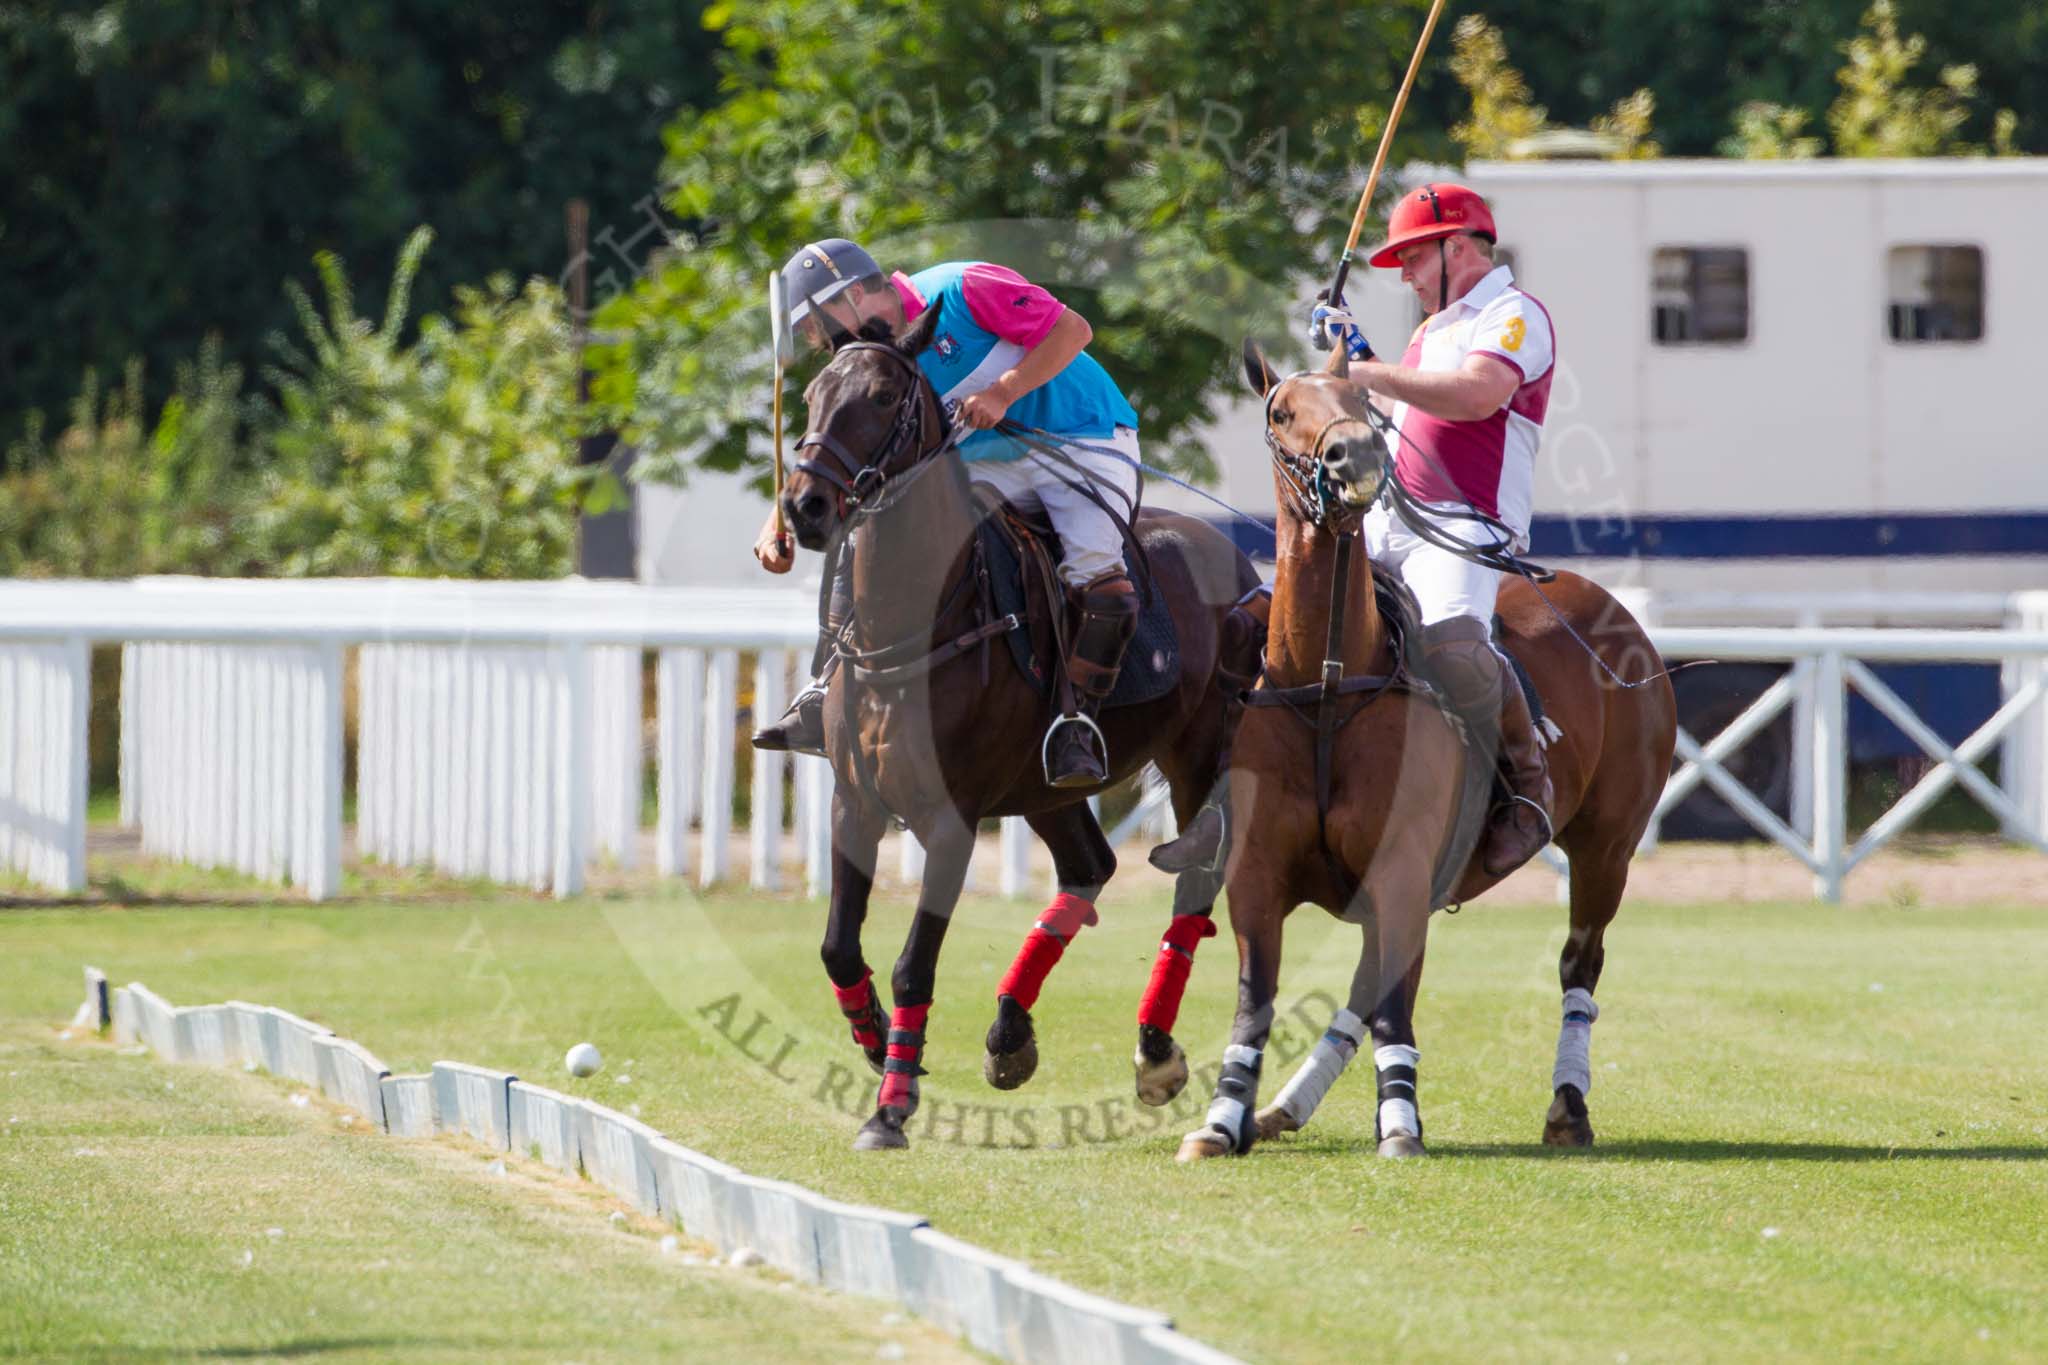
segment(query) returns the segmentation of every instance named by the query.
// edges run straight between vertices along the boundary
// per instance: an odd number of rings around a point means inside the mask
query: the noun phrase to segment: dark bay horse
[[[1246,343],[1245,372],[1252,389],[1265,398],[1278,504],[1277,566],[1261,688],[1312,698],[1306,707],[1256,706],[1246,710],[1233,743],[1228,888],[1241,965],[1239,1005],[1208,1123],[1181,1143],[1181,1161],[1247,1152],[1256,1140],[1299,1129],[1369,1035],[1378,1078],[1378,1144],[1382,1156],[1421,1155],[1413,1017],[1433,899],[1462,903],[1494,885],[1473,854],[1446,894],[1433,898],[1436,861],[1450,838],[1470,753],[1444,707],[1405,674],[1377,605],[1364,552],[1350,553],[1362,513],[1337,492],[1376,485],[1392,463],[1359,389],[1343,378],[1341,351],[1327,371],[1278,377],[1254,344]],[[1548,715],[1562,732],[1548,746],[1555,840],[1570,858],[1569,933],[1559,962],[1564,1014],[1543,1141],[1562,1146],[1591,1145],[1589,1039],[1605,931],[1620,905],[1631,860],[1668,775],[1675,735],[1675,701],[1654,649],[1634,619],[1598,584],[1561,572],[1542,592],[1523,578],[1503,581],[1497,603],[1507,649],[1535,679]],[[1362,927],[1363,943],[1348,1001],[1271,1109],[1255,1113],[1261,1058],[1272,1025],[1285,917],[1306,901]],[[1318,707],[1335,708],[1327,793],[1317,794]],[[1319,702],[1313,700],[1326,675],[1353,685]],[[1617,686],[1591,654],[1621,679],[1649,679],[1642,686]],[[1332,631],[1333,604],[1347,604],[1341,632]]]
[[[1001,984],[983,1070],[1000,1089],[1023,1084],[1037,1064],[1030,1012],[1046,974],[1078,929],[1096,921],[1094,904],[1117,863],[1082,789],[1054,789],[1044,782],[1039,743],[1052,706],[1005,656],[1004,623],[983,608],[972,539],[981,518],[937,395],[914,358],[931,341],[938,310],[930,309],[897,338],[843,344],[806,393],[811,423],[783,499],[787,520],[806,549],[849,535],[853,558],[854,620],[824,706],[826,746],[836,777],[832,811],[832,889],[822,957],[842,1010],[882,1079],[877,1107],[856,1138],[856,1149],[905,1147],[904,1122],[918,1106],[920,1063],[941,944],[962,887],[979,821],[992,816],[1021,815],[1052,852],[1059,888]],[[1114,783],[1156,762],[1184,826],[1212,799],[1234,719],[1234,690],[1218,684],[1225,615],[1259,577],[1224,535],[1195,519],[1148,511],[1135,527],[1149,559],[1151,586],[1170,606],[1180,654],[1180,677],[1160,700],[1101,712]],[[1171,1033],[1197,943],[1216,932],[1210,914],[1221,883],[1220,869],[1196,869],[1178,877],[1171,919],[1140,1009],[1135,1069],[1139,1099],[1155,1106],[1171,1101],[1187,1081],[1187,1060]],[[891,979],[894,1013],[885,1021],[860,944],[879,840],[891,815],[902,821],[926,850],[925,872],[912,925]]]

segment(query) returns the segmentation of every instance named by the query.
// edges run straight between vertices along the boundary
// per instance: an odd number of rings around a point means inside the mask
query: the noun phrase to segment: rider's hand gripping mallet
[[[769,275],[768,288],[775,375],[772,405],[774,442],[774,515],[776,540],[779,549],[786,535],[781,499],[784,481],[784,464],[782,402],[786,367],[794,358],[794,343],[786,286],[780,271]]]
[[[1331,284],[1327,301],[1331,308],[1343,308],[1343,293],[1353,253],[1361,236],[1366,217],[1389,151],[1392,139],[1418,72],[1423,56],[1446,0],[1434,0],[1432,4],[1405,75],[1382,132],[1382,136]],[[1334,339],[1325,331],[1320,331],[1314,342],[1320,349],[1332,345]]]

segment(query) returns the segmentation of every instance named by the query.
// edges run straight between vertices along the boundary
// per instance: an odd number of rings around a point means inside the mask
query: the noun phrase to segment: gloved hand
[[[1342,341],[1351,360],[1371,359],[1374,353],[1363,332],[1343,305],[1332,305],[1327,302],[1327,290],[1319,294],[1310,316],[1310,342],[1318,351],[1327,351]]]

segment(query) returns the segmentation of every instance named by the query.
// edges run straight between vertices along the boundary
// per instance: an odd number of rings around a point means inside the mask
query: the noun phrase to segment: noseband
[[[1296,512],[1311,524],[1326,530],[1335,530],[1348,513],[1356,513],[1376,502],[1389,474],[1385,460],[1380,463],[1380,478],[1371,495],[1358,505],[1347,503],[1330,479],[1323,453],[1331,432],[1342,425],[1359,424],[1376,430],[1370,417],[1341,414],[1327,422],[1317,433],[1310,450],[1304,454],[1289,449],[1276,433],[1272,409],[1278,393],[1289,381],[1310,376],[1310,371],[1298,371],[1273,384],[1267,392],[1265,408],[1265,439]]]
[[[952,433],[928,378],[915,361],[890,344],[860,340],[839,346],[830,364],[855,351],[879,352],[907,371],[912,382],[898,402],[888,437],[863,461],[827,431],[810,429],[798,440],[795,470],[827,483],[840,493],[848,515],[872,504],[889,480],[916,467],[952,444]],[[830,463],[801,456],[812,446],[830,456]],[[911,457],[895,469],[889,466],[907,448]],[[930,439],[935,429],[939,439]]]

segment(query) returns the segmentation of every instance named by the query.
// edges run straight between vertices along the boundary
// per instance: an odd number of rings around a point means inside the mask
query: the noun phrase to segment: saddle
[[[981,512],[976,532],[992,618],[1014,613],[1028,623],[1028,629],[1007,632],[1010,656],[1018,671],[1047,699],[1053,699],[1065,658],[1064,642],[1069,631],[1067,595],[1056,570],[1064,551],[1051,524],[978,487],[973,495]],[[1105,710],[1157,701],[1177,686],[1180,670],[1179,646],[1172,616],[1164,595],[1152,590],[1142,564],[1130,567],[1142,603],[1135,634],[1126,649],[1113,691],[1103,704]],[[1133,536],[1148,550],[1154,538],[1141,515]]]

